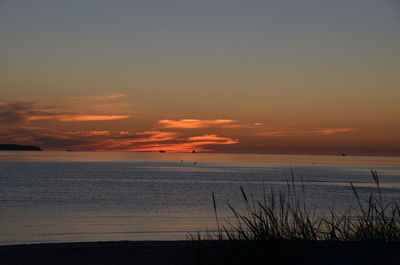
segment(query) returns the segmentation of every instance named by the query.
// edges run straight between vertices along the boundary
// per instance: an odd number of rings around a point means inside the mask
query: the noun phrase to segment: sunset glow
[[[0,0],[0,265],[33,263],[42,265],[177,264],[221,265],[226,264],[323,264],[329,260],[333,265],[354,264],[397,264],[400,258],[400,181],[400,0],[347,0],[343,1],[289,0],[282,1],[176,0],[129,1],[123,0],[72,0],[64,1]]]
[[[160,120],[159,123],[166,128],[177,128],[188,129],[199,128],[217,126],[222,126],[231,124],[236,122],[237,121],[233,120],[222,119],[210,120],[188,119],[182,119],[177,121],[171,120]]]
[[[41,116],[31,116],[26,119],[29,121],[60,121],[64,122],[83,121],[97,121],[112,120],[125,119],[129,117],[130,116],[124,115],[51,115],[49,116],[43,115]]]
[[[236,2],[216,1],[182,2],[176,5],[159,1],[155,4],[144,2],[132,2],[104,3],[94,6],[78,1],[67,1],[57,4],[50,1],[40,4],[6,1],[0,4],[0,28],[3,40],[0,44],[1,61],[0,68],[0,142],[41,146],[44,150],[119,151],[148,151],[246,153],[400,155],[399,89],[400,85],[400,40],[398,29],[400,25],[398,5],[384,1],[368,1],[364,4],[305,1],[302,5],[295,1],[289,5],[267,1],[248,4]]]

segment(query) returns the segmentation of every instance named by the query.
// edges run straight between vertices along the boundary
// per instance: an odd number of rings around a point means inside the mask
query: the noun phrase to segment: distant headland
[[[33,146],[17,145],[15,144],[0,144],[0,150],[3,151],[42,151],[41,147]]]

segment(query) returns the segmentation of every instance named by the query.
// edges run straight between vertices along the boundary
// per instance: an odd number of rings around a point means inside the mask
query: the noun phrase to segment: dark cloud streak
[[[77,122],[100,121],[105,121],[123,119],[129,118],[129,115],[109,115],[89,114],[71,111],[67,111],[59,109],[53,106],[36,107],[36,103],[32,102],[12,102],[0,100],[0,123],[19,123],[29,121],[45,121],[68,122]]]
[[[34,106],[34,103],[30,102],[9,102],[1,100],[0,101],[0,122],[9,123],[15,123],[20,122],[25,120],[27,116],[28,115],[32,114],[32,110]]]

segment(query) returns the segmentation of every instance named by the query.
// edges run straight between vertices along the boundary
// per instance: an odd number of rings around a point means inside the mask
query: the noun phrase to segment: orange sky
[[[176,115],[159,114],[159,119],[137,112],[135,104],[131,104],[128,96],[120,94],[107,94],[109,95],[86,96],[79,98],[67,98],[54,100],[59,106],[29,102],[0,101],[1,119],[0,142],[34,145],[38,145],[47,150],[116,151],[156,151],[163,150],[171,152],[190,152],[194,149],[198,152],[268,153],[321,154],[375,154],[398,155],[400,144],[398,135],[399,125],[393,125],[389,129],[360,121],[352,126],[344,121],[341,127],[337,121],[325,121],[325,123],[296,120],[292,122],[270,122],[266,119],[236,120],[233,113],[230,117],[217,117],[213,119],[197,117],[176,117]]]
[[[189,152],[193,150],[201,152],[325,154],[369,154],[400,155],[400,73],[400,7],[392,1],[365,0],[362,5],[354,1],[331,2],[310,0],[281,2],[267,1],[148,1],[100,1],[96,6],[73,0],[64,2],[48,1],[37,3],[30,1],[7,1],[0,4],[0,59],[0,143],[38,145],[47,150],[154,151]]]

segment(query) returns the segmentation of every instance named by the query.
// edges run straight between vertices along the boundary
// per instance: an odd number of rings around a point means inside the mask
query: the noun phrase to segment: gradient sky
[[[161,149],[169,151],[200,151],[249,153],[350,154],[373,154],[400,155],[400,2],[395,0],[379,1],[374,0],[234,1],[210,0],[194,1],[150,1],[54,0],[22,1],[0,0],[0,143],[9,143],[38,145],[47,150],[156,151]]]

